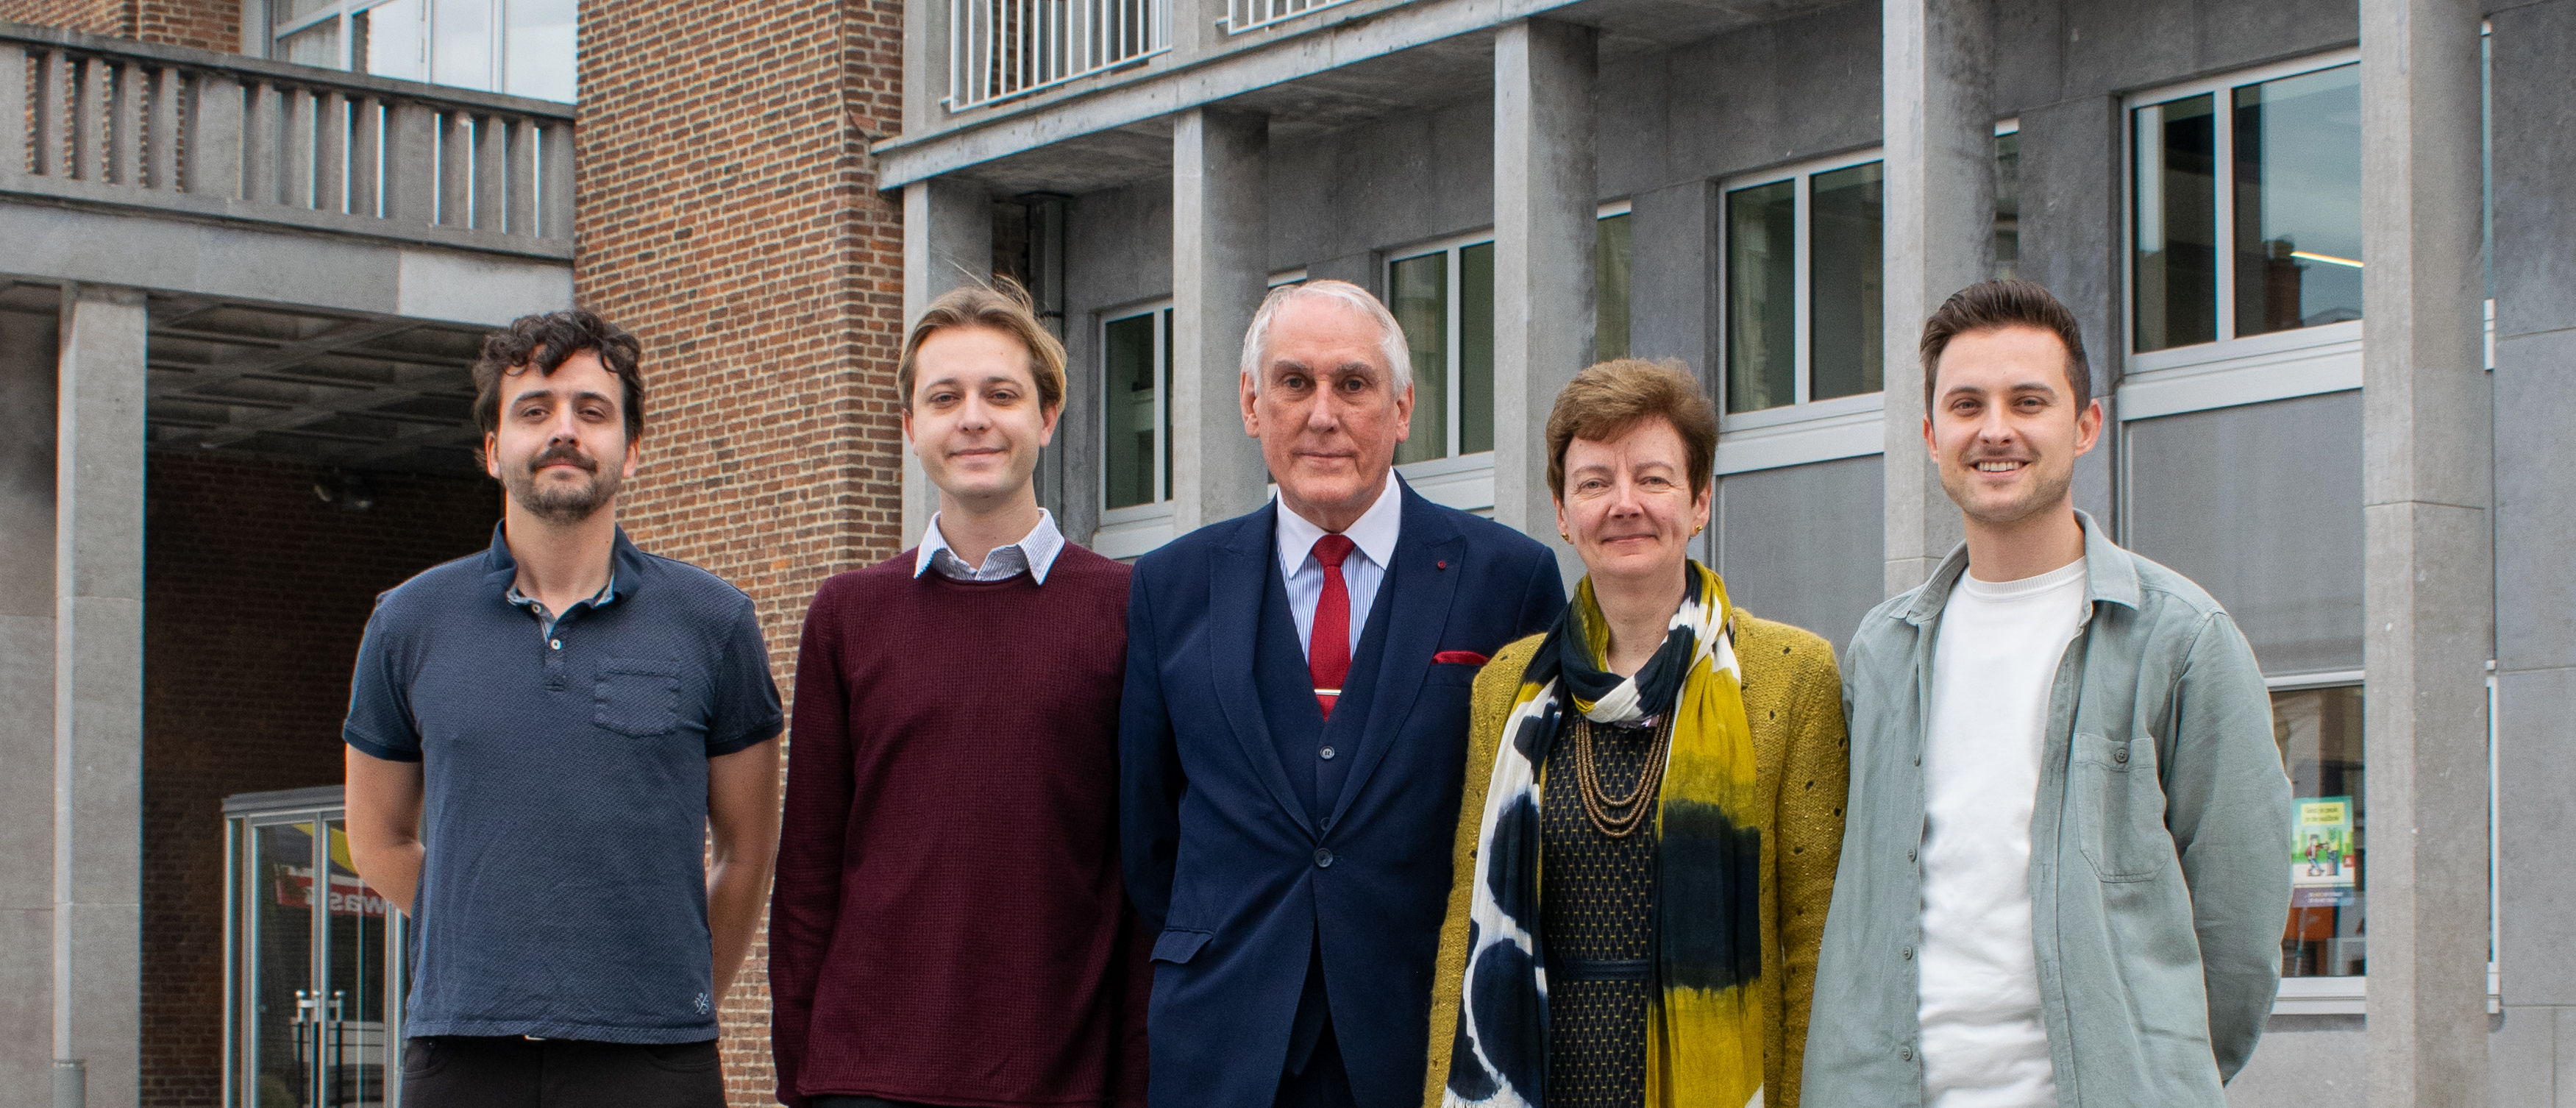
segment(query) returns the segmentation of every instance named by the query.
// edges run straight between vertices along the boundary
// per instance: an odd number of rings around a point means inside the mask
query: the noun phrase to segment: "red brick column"
[[[632,0],[589,0],[582,5],[576,285],[580,300],[641,336],[649,397],[643,468],[624,504],[625,525],[645,548],[700,564],[742,587],[756,600],[782,692],[792,695],[795,653],[804,607],[824,577],[890,556],[900,543],[900,436],[893,379],[902,323],[900,206],[878,197],[867,145],[900,125],[900,0],[780,0],[759,4],[678,4]],[[728,1080],[735,1105],[772,1104],[765,959],[758,951],[722,1003]]]
[[[105,35],[226,52],[238,52],[241,41],[239,0],[0,0],[0,20],[16,21]]]

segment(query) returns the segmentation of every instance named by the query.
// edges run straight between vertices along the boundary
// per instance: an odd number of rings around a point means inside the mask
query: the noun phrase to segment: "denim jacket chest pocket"
[[[2070,821],[2082,852],[2100,881],[2129,882],[2151,880],[2162,874],[2175,855],[2172,839],[2165,825],[2165,798],[2156,761],[2155,739],[2142,734],[2122,739],[2090,731],[2075,733],[2070,754],[2066,804],[2073,809]]]

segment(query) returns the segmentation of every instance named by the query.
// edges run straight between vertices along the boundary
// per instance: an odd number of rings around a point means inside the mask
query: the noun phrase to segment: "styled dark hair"
[[[2080,327],[2072,312],[2042,285],[2023,279],[1979,281],[1951,295],[1925,322],[1919,353],[1924,375],[1925,411],[1935,408],[1938,363],[1950,340],[1962,334],[2018,326],[2032,327],[2055,333],[2066,351],[2065,372],[2079,412],[2092,398],[2090,374]]]
[[[897,372],[901,410],[912,411],[919,348],[932,334],[945,329],[982,327],[1011,336],[1028,351],[1031,372],[1042,411],[1060,411],[1066,402],[1066,353],[1062,344],[1042,324],[1024,287],[1007,277],[998,277],[991,286],[972,284],[956,288],[936,298],[913,326],[902,350]]]
[[[622,386],[621,409],[628,443],[639,441],[643,430],[644,387],[639,374],[640,343],[634,336],[589,310],[577,308],[519,317],[507,329],[488,334],[471,374],[477,391],[471,412],[479,429],[486,435],[498,432],[502,380],[531,370],[548,377],[571,356],[586,350],[595,353],[604,368],[618,377]]]
[[[1670,421],[1686,445],[1688,485],[1694,497],[1709,488],[1719,431],[1718,418],[1698,379],[1678,360],[1655,361],[1625,358],[1595,364],[1579,372],[1557,396],[1545,427],[1550,492],[1563,499],[1564,456],[1574,438],[1603,443],[1617,439],[1647,419],[1661,417]]]

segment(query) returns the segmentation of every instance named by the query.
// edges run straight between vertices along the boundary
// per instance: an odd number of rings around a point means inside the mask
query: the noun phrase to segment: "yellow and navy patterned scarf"
[[[1719,575],[1694,561],[1686,567],[1691,582],[1664,643],[1635,677],[1622,679],[1604,668],[1608,633],[1588,576],[1531,661],[1503,729],[1478,831],[1465,974],[1443,1105],[1536,1108],[1544,1104],[1548,1037],[1546,955],[1539,939],[1542,775],[1549,749],[1567,726],[1566,705],[1597,723],[1630,724],[1677,712],[1657,811],[1657,990],[1647,1015],[1648,1108],[1731,1108],[1761,1104],[1764,1069],[1759,907],[1760,825],[1755,748],[1741,698],[1741,674],[1732,646],[1733,613]]]

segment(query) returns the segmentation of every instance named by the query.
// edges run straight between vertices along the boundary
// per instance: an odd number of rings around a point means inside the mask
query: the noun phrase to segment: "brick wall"
[[[335,509],[316,498],[313,467],[195,452],[156,451],[149,460],[146,539],[142,1106],[208,1108],[220,1104],[224,906],[221,798],[234,793],[334,784],[342,780],[339,725],[345,710],[350,664],[376,594],[427,567],[487,545],[498,511],[498,489],[483,478],[376,476],[377,502],[363,514]]]
[[[241,0],[0,0],[0,20],[30,23],[106,35],[227,52],[240,50]]]
[[[581,8],[582,127],[579,135],[576,286],[579,298],[640,335],[650,396],[643,468],[623,509],[628,529],[645,548],[700,564],[742,587],[756,600],[782,691],[793,695],[794,657],[804,607],[824,577],[888,557],[900,546],[900,433],[892,381],[901,328],[901,207],[877,195],[867,144],[900,126],[900,0],[784,0],[758,5],[674,4],[634,0],[585,0]],[[757,951],[722,1003],[729,1088],[735,1105],[772,1104],[765,962]]]

